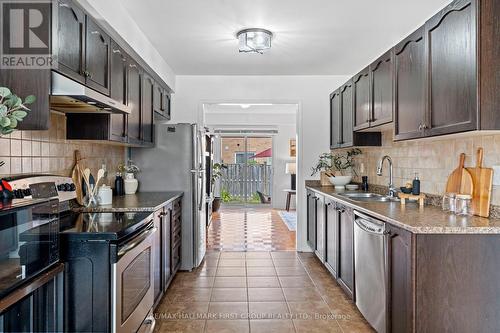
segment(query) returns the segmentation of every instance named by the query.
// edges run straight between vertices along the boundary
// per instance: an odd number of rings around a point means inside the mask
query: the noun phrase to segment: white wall
[[[78,0],[81,6],[97,19],[100,24],[109,29],[110,27],[117,34],[111,36],[119,41],[121,39],[129,44],[134,51],[159,75],[172,90],[175,90],[175,73],[165,60],[159,53],[139,27],[126,9],[122,5],[120,0]]]
[[[267,106],[251,107],[244,109],[238,106],[230,107],[222,107],[218,105],[204,105],[204,125],[216,129],[228,128],[235,129],[275,129],[278,133],[273,136],[272,156],[273,178],[271,198],[272,207],[278,209],[284,209],[286,204],[286,193],[283,191],[290,188],[290,175],[285,173],[285,166],[287,162],[296,160],[289,153],[289,140],[296,138],[296,123],[298,104],[281,104]],[[295,198],[293,196],[292,208],[296,207]]]
[[[329,94],[347,80],[349,76],[176,76],[176,93],[173,99],[173,115],[172,122],[197,122],[202,123],[203,103],[215,103],[219,102],[234,103],[270,102],[275,103],[296,103],[300,106],[297,118],[298,139],[297,144],[298,163],[297,168],[298,227],[297,232],[297,250],[302,251],[310,250],[306,244],[306,219],[305,192],[304,185],[305,179],[314,179],[310,174],[310,169],[321,153],[329,151]]]

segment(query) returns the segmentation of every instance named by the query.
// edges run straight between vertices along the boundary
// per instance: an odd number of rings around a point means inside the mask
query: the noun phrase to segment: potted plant
[[[0,135],[6,135],[12,133],[16,129],[18,125],[27,115],[30,110],[26,105],[32,104],[36,99],[36,97],[32,95],[27,96],[24,101],[19,97],[11,92],[11,90],[5,87],[0,87]]]
[[[134,164],[132,160],[128,160],[127,164],[121,164],[118,168],[119,171],[125,175],[124,180],[124,188],[125,194],[135,194],[138,188],[138,181],[135,176],[136,174],[140,172],[140,168],[136,165]]]
[[[228,167],[221,163],[214,163],[212,167],[212,172],[210,181],[211,187],[211,193],[215,193],[215,185],[217,181],[222,175],[222,170],[227,168]],[[213,212],[217,212],[219,210],[221,203],[221,197],[219,196],[215,196],[213,200],[212,209]]]
[[[332,184],[339,187],[342,187],[350,182],[352,178],[352,173],[356,174],[354,157],[363,153],[359,148],[354,148],[345,152],[335,154],[331,152],[321,154],[317,163],[312,169],[312,176],[319,172],[320,172],[321,185],[324,186]]]

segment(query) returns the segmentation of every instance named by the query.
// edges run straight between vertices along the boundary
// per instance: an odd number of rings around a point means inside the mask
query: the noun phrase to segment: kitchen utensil
[[[90,191],[90,180],[91,172],[89,168],[85,168],[83,171],[83,178],[85,182],[86,188],[86,193],[88,194]]]
[[[94,191],[97,191],[99,183],[102,179],[103,178],[105,173],[104,169],[100,168],[102,169],[99,169],[97,175],[97,179],[95,183],[95,187]]]
[[[101,205],[111,205],[112,203],[112,188],[106,185],[101,185],[103,186],[99,187],[97,196],[98,204]]]
[[[472,196],[472,206],[471,210],[475,216],[476,215],[483,217],[488,217],[489,213],[491,197],[493,173],[493,169],[489,168],[482,168],[483,156],[483,148],[478,148],[476,158],[476,167],[467,168],[471,175],[474,185]]]
[[[458,167],[449,175],[447,183],[445,192],[452,193],[467,194],[472,195],[474,186],[471,174],[464,167],[465,158],[465,154],[461,152]]]
[[[78,204],[82,205],[83,203],[82,182],[82,172],[80,164],[79,164],[81,160],[82,160],[81,155],[79,150],[75,150],[74,153],[75,164],[72,170],[71,176],[73,183],[75,186],[76,199],[78,203]]]

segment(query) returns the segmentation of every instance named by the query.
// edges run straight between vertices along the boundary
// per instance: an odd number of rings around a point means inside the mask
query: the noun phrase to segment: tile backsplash
[[[39,173],[48,173],[66,176],[70,176],[74,161],[74,150],[80,150],[83,159],[81,165],[91,168],[93,174],[105,163],[107,167],[109,177],[113,176],[118,164],[125,162],[126,148],[122,146],[84,141],[66,140],[66,122],[64,114],[51,113],[51,119],[50,129],[46,131],[17,131],[9,135],[0,137],[0,161],[4,161],[5,165],[0,168],[0,176],[4,177],[22,174]]]
[[[407,181],[411,181],[414,177],[415,172],[418,172],[421,182],[421,191],[430,194],[443,195],[448,175],[457,167],[460,153],[464,152],[466,156],[465,166],[476,166],[476,149],[481,146],[484,150],[483,167],[490,167],[500,164],[500,133],[475,133],[467,134],[463,133],[459,135],[398,142],[393,142],[393,131],[383,131],[382,136],[382,147],[360,147],[363,154],[356,158],[357,164],[356,168],[359,175],[367,175],[371,184],[388,185],[388,165],[384,163],[383,176],[376,176],[376,169],[379,159],[388,154],[393,159],[394,175],[394,182],[396,187],[404,186]],[[500,186],[493,186],[492,205],[500,205]],[[359,176],[355,181],[361,181]]]

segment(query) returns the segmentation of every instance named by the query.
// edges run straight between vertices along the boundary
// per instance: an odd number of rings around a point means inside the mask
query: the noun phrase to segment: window
[[[246,159],[250,159],[256,154],[253,152],[235,152],[235,159],[234,159],[236,164],[244,164],[246,161]]]

